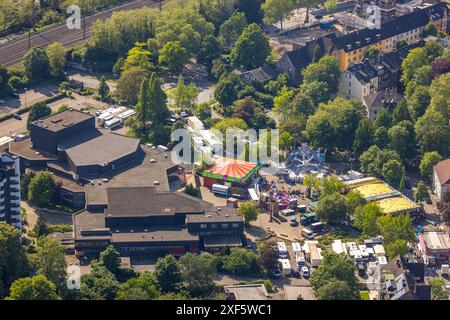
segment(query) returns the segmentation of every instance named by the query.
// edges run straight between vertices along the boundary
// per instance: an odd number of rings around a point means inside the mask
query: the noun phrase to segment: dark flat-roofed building
[[[10,152],[22,158],[23,167],[44,168],[50,164],[49,169],[71,177],[77,180],[81,177],[100,175],[110,172],[134,160],[140,148],[140,140],[120,135],[113,132],[95,127],[95,117],[86,112],[69,109],[38,120],[31,123],[30,132],[30,140],[19,142],[11,142],[10,147]]]
[[[126,187],[118,188],[106,187],[106,203],[101,204],[102,198],[97,199],[96,210],[87,210],[74,215],[73,219],[74,225],[75,247],[78,254],[97,253],[103,250],[110,244],[114,245],[120,253],[126,255],[139,254],[162,255],[169,253],[177,255],[187,252],[198,252],[203,245],[205,237],[209,245],[204,247],[213,250],[227,246],[242,246],[242,237],[244,230],[244,221],[242,217],[237,215],[236,209],[224,207],[216,208],[211,204],[200,199],[178,192],[161,191],[152,185],[146,187]]]

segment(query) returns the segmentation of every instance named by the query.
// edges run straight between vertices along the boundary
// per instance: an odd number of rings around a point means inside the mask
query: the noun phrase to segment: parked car
[[[290,226],[293,227],[294,227],[298,226],[298,222],[296,218],[291,218],[290,222]]]
[[[273,272],[273,276],[276,278],[280,278],[281,276],[281,271],[278,267],[278,269],[275,269]]]
[[[360,275],[361,277],[365,275],[365,269],[364,264],[360,263],[357,265],[359,277]]]
[[[298,268],[296,267],[292,267],[292,274],[293,276],[298,278],[299,276],[300,278],[300,272]]]
[[[17,113],[14,113],[12,116],[13,118],[18,120],[22,120],[22,116]]]
[[[310,273],[308,267],[304,266],[302,266],[301,269],[301,273],[303,277],[309,277]]]

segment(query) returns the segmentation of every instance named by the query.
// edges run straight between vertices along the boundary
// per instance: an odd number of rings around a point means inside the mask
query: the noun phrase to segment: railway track
[[[96,20],[105,20],[110,17],[114,12],[131,10],[146,7],[158,7],[160,2],[153,0],[134,0],[82,18],[82,29],[68,29],[65,23],[37,32],[33,33],[29,36],[25,36],[21,38],[10,41],[0,45],[0,64],[7,67],[16,65],[20,63],[30,47],[39,46],[44,48],[54,42],[59,42],[67,48],[71,48],[82,42],[90,37],[92,33],[91,28]],[[87,23],[84,31],[83,23]]]

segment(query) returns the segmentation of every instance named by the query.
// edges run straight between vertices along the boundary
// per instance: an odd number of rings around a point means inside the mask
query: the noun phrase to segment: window
[[[232,226],[232,228],[239,228],[239,224],[237,223],[233,223]]]
[[[218,228],[218,224],[211,224],[211,228],[213,229],[217,229]]]
[[[226,229],[227,227],[228,229],[229,225],[228,223],[223,223],[221,226],[221,227]]]
[[[200,224],[200,228],[202,229],[206,229],[207,228],[207,224]]]

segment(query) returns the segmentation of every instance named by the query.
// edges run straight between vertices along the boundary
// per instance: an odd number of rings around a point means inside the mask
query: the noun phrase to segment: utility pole
[[[161,13],[162,10],[162,0],[159,0],[159,9]]]

